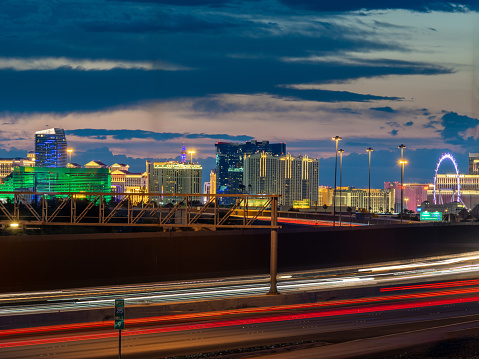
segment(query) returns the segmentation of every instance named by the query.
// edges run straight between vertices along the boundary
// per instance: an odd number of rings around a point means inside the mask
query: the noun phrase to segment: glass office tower
[[[254,140],[244,143],[233,143],[219,142],[215,144],[216,150],[216,193],[229,194],[233,194],[248,193],[248,189],[243,186],[243,163],[244,155],[250,155],[263,152],[269,153],[272,155],[284,155],[286,152],[286,143],[280,143],[272,144],[267,141],[260,142]],[[230,199],[225,198],[223,202],[234,201],[234,198]]]
[[[64,130],[60,128],[53,128],[35,132],[35,166],[38,167],[67,167],[67,143]]]

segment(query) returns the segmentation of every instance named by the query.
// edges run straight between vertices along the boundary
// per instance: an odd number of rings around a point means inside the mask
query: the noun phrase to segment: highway
[[[127,305],[136,305],[218,299],[230,297],[242,297],[265,294],[269,289],[269,276],[223,278],[177,282],[90,288],[81,288],[66,290],[13,293],[0,294],[0,315],[23,314],[51,311],[73,310],[111,307],[115,298],[124,298]],[[392,263],[376,264],[367,266],[339,268],[285,273],[279,273],[278,289],[282,293],[377,285],[391,285],[400,281],[425,281],[448,276],[473,276],[479,273],[479,252],[471,252],[466,254],[430,258]]]
[[[90,288],[81,288],[66,290],[12,293],[0,294],[0,317],[6,315],[53,312],[112,307],[115,298],[124,298],[126,305],[142,305],[231,298],[238,298],[266,294],[269,289],[269,277],[265,276],[223,278],[177,282]],[[393,285],[398,282],[409,281],[419,282],[423,281],[440,280],[445,276],[455,278],[477,276],[479,272],[479,252],[470,252],[465,254],[430,258],[393,263],[373,264],[368,266],[340,268],[284,273],[279,274],[278,290],[282,293],[339,289],[353,287],[385,285]]]
[[[300,358],[303,351],[310,357],[328,358],[343,352],[342,357],[348,357],[350,342],[356,339],[354,353],[375,351],[378,347],[370,344],[372,339],[387,341],[385,349],[397,344],[397,339],[414,331],[413,339],[437,340],[454,331],[474,330],[479,327],[479,280],[432,283],[413,286],[385,287],[382,296],[296,305],[241,309],[229,311],[182,314],[127,321],[127,329],[122,334],[122,358],[155,358],[261,346],[259,356],[270,355],[288,358]],[[47,356],[51,358],[118,358],[118,331],[112,330],[112,322],[19,329],[15,331],[0,331],[0,358],[34,358]],[[273,350],[268,346],[277,343],[286,343],[289,351]],[[403,339],[400,344],[405,345]],[[325,355],[329,351],[331,356]]]
[[[261,347],[261,356],[275,352],[277,356],[297,358],[300,352],[313,357],[326,357],[342,351],[346,353],[352,340],[361,340],[353,347],[355,353],[362,344],[366,353],[383,341],[386,348],[405,344],[404,336],[413,331],[420,333],[405,341],[412,344],[416,340],[437,340],[465,330],[474,330],[479,324],[478,304],[479,300],[479,251],[466,254],[364,266],[285,273],[280,273],[278,287],[281,293],[312,292],[330,293],[330,299],[313,303],[285,304],[229,310],[207,310],[196,313],[182,312],[159,316],[143,316],[126,319],[126,329],[122,334],[123,357],[138,358],[151,358],[254,347]],[[261,296],[269,290],[267,276],[246,277],[111,287],[85,288],[42,292],[8,293],[0,295],[0,318],[39,313],[57,313],[113,307],[114,298],[125,298],[126,309],[164,303],[193,302],[204,300]],[[118,331],[113,329],[113,321],[107,320],[44,326],[40,323],[32,323],[26,328],[17,327],[0,320],[0,358],[34,358],[47,356],[55,358],[118,358]],[[349,289],[356,291],[362,288],[374,288],[373,295],[353,295],[349,298],[335,299],[341,291]],[[285,349],[272,349],[267,346],[283,342]]]

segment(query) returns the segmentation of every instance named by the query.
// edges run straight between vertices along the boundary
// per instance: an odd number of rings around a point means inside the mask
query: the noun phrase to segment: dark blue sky
[[[384,181],[399,180],[398,145],[404,142],[409,163],[406,172],[406,181],[431,182],[437,161],[443,152],[451,152],[458,160],[462,172],[467,171],[467,152],[479,152],[477,63],[479,46],[473,42],[479,4],[475,1],[403,1],[394,3],[374,0],[330,2],[307,0],[204,0],[134,1],[104,0],[92,1],[5,0],[0,3],[0,49],[0,114],[2,122],[0,156],[21,155],[33,147],[33,131],[55,126],[65,128],[70,146],[74,148],[73,161],[83,164],[93,159],[107,163],[128,162],[134,171],[143,171],[145,159],[176,158],[183,144],[197,151],[195,159],[204,165],[205,180],[214,163],[214,143],[218,141],[244,141],[252,139],[286,142],[289,152],[320,158],[320,184],[333,185],[334,145],[330,138],[338,134],[345,139],[339,145],[345,149],[343,183],[359,187],[367,186],[368,157],[365,148],[374,147],[372,160],[373,186],[382,187]]]

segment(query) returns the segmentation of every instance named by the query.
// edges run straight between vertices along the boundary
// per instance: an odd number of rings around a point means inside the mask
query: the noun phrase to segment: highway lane
[[[314,340],[316,344],[330,345],[353,340],[428,328],[436,328],[458,323],[468,323],[470,329],[479,327],[479,285],[460,287],[454,294],[445,290],[416,293],[414,294],[428,294],[427,298],[406,298],[414,288],[397,290],[399,294],[392,297],[376,298],[364,298],[362,303],[341,302],[317,303],[314,307],[286,306],[271,308],[265,311],[252,313],[248,310],[239,310],[232,314],[224,313],[206,320],[194,321],[184,318],[172,322],[143,325],[123,331],[122,355],[126,358],[152,358],[275,344]],[[117,332],[111,329],[104,328],[90,331],[69,331],[63,335],[59,332],[38,334],[33,337],[5,336],[0,331],[0,358],[34,358],[42,356],[57,358],[112,358],[117,356],[118,341]]]
[[[127,305],[137,305],[205,300],[243,297],[267,293],[269,276],[251,276],[247,277],[224,278],[178,282],[91,288],[82,288],[67,290],[36,292],[8,293],[0,294],[0,315],[25,314],[111,307],[115,298],[124,298]],[[384,286],[406,281],[429,281],[444,277],[473,277],[479,275],[479,252],[464,253],[466,254],[390,263],[374,264],[367,266],[295,272],[280,274],[278,287],[281,293],[289,293],[301,291],[323,290],[378,285]]]

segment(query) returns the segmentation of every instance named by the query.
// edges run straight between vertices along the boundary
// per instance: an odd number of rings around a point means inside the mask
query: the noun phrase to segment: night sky
[[[34,131],[59,126],[66,130],[69,146],[74,149],[73,162],[84,164],[91,160],[128,163],[133,171],[145,171],[145,159],[178,159],[182,144],[197,151],[193,160],[202,163],[205,180],[215,163],[215,141],[267,140],[286,143],[288,151],[294,155],[303,154],[320,159],[320,185],[334,185],[334,135],[343,136],[343,184],[362,188],[368,184],[368,147],[372,146],[372,187],[383,188],[383,182],[400,180],[398,144],[406,144],[405,157],[409,162],[405,170],[405,182],[432,182],[436,163],[443,152],[450,152],[457,158],[462,173],[467,173],[468,152],[479,152],[479,22],[477,1],[438,1],[408,0],[399,1],[233,0],[70,0],[2,0],[0,4],[0,75],[1,157],[26,156],[26,151],[34,148]],[[440,172],[450,172],[452,165],[443,167]]]

